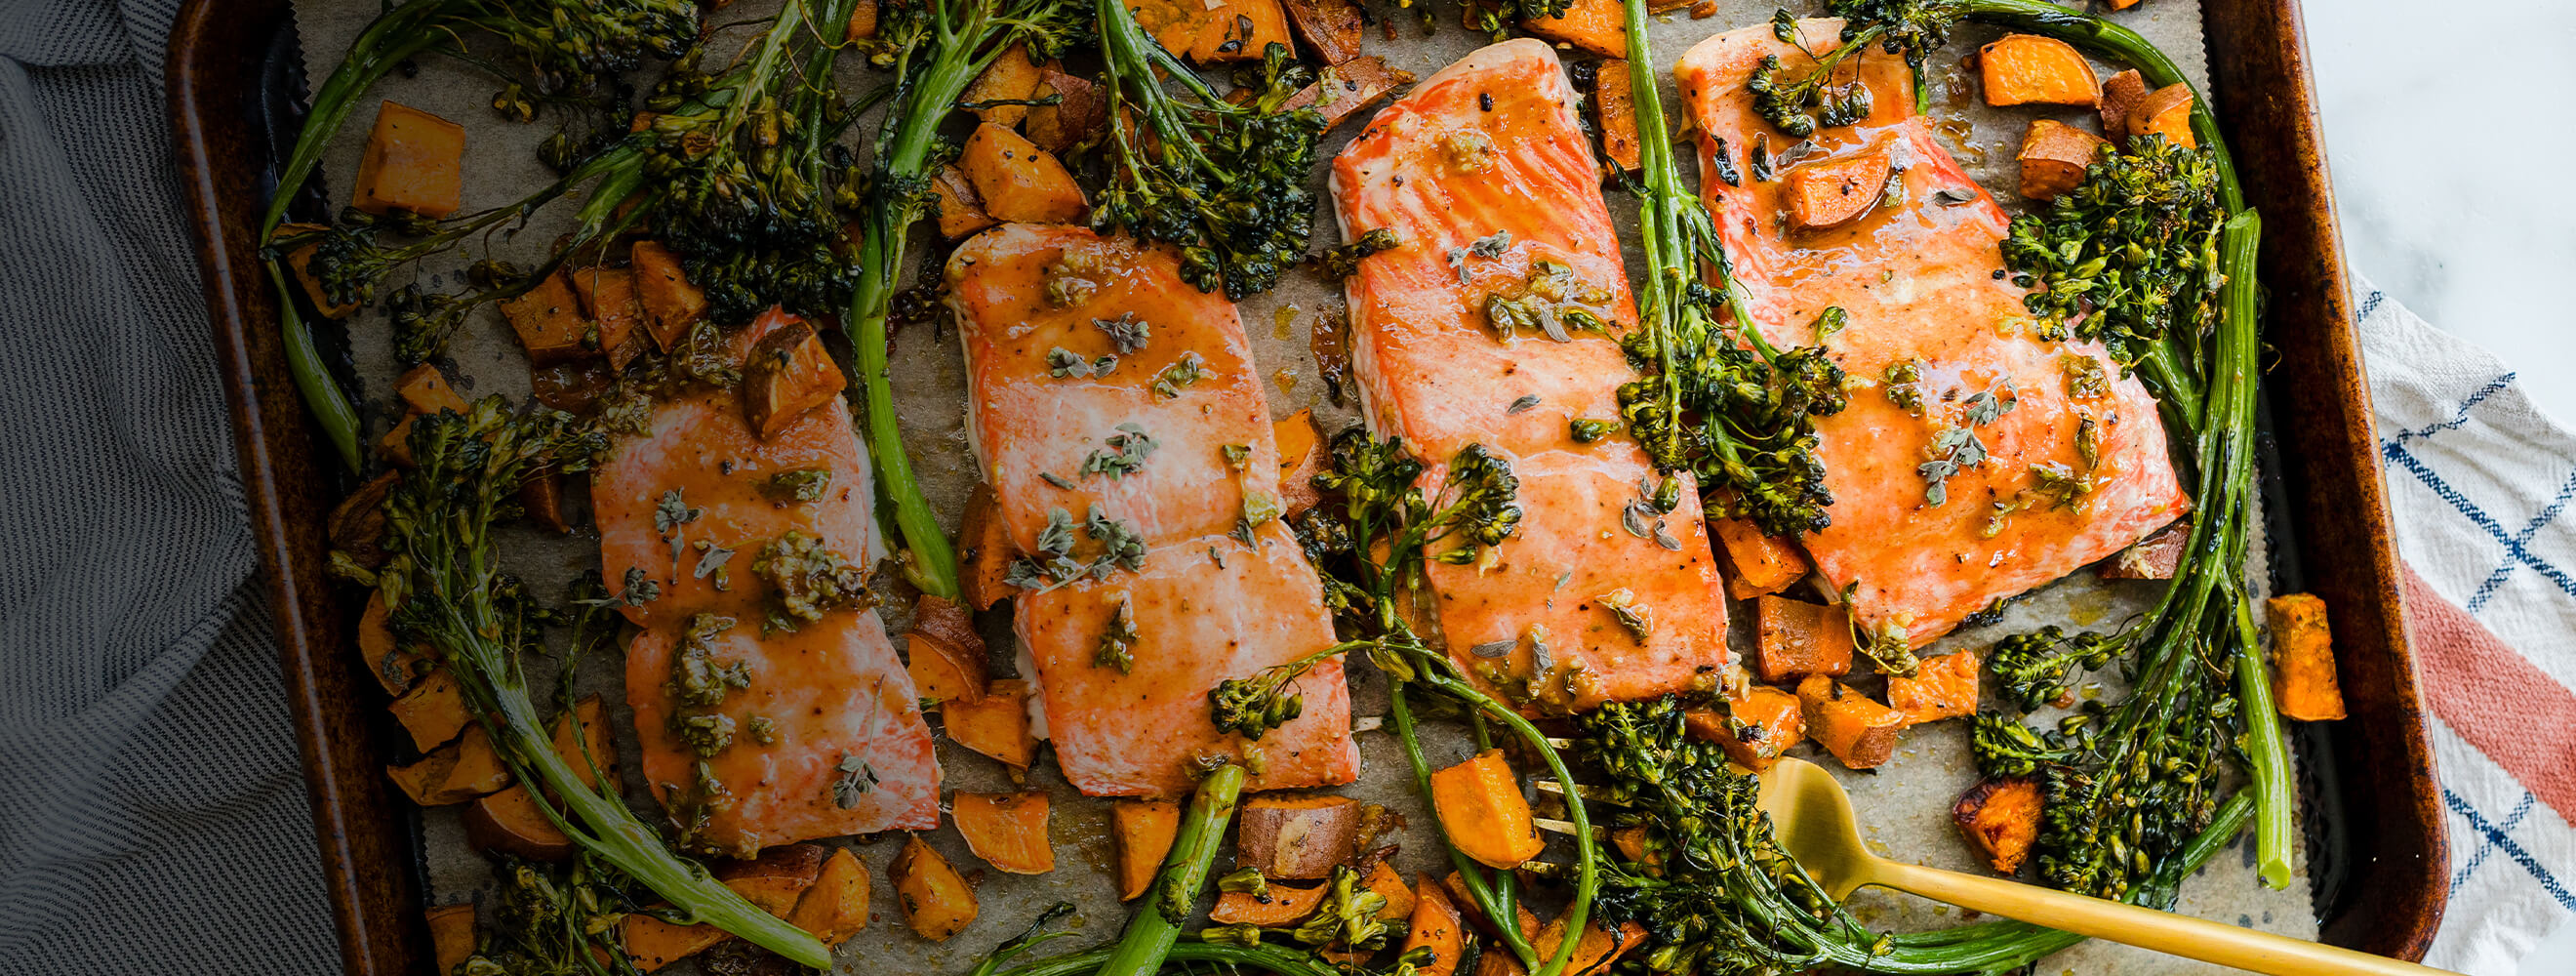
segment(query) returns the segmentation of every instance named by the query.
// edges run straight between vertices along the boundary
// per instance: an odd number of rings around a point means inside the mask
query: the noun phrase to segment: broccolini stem
[[[2289,757],[2249,599],[2236,570],[2230,570],[2225,601],[2232,604],[2236,639],[2235,667],[2245,736],[2242,746],[2248,760],[2257,810],[2257,870],[2265,884],[2285,890],[2290,879],[2291,814],[2293,805]],[[2240,431],[2251,431],[2256,350],[2256,292],[2253,286],[2261,227],[2258,213],[2249,209],[2235,215],[2222,229],[2221,253],[2227,279],[2220,360],[2240,375],[2220,377],[2233,391],[2229,423]],[[2249,500],[2252,461],[2250,449],[2241,449],[2231,456],[2238,504]],[[2230,542],[2227,566],[2242,567],[2245,536],[2241,526]]]
[[[1504,725],[1541,757],[1561,789],[1577,855],[1575,892],[1558,918],[1565,933],[1552,957],[1532,970],[1531,976],[1563,976],[1570,965],[1592,908],[1600,880],[1598,847],[1585,802],[1565,760],[1546,735],[1518,711],[1439,667],[1423,667],[1417,662],[1418,680]],[[1498,916],[1497,930],[1512,927],[1502,920],[1513,915]],[[1418,744],[1408,739],[1408,752],[1418,750]]]
[[[290,374],[311,415],[348,469],[357,472],[365,466],[358,438],[362,426],[354,404],[334,378],[298,308],[279,259],[264,262],[277,301],[282,343]]]
[[[1096,976],[1154,976],[1174,953],[1181,925],[1201,892],[1247,777],[1243,767],[1228,763],[1209,773],[1200,783],[1146,901],[1131,916],[1121,938],[1098,964]]]
[[[1509,895],[1497,891],[1489,881],[1482,866],[1468,859],[1443,833],[1441,843],[1480,914],[1487,919],[1511,919],[1516,917]],[[1419,741],[1417,729],[1402,682],[1389,682],[1389,717],[1391,728],[1402,744],[1422,795],[1429,796],[1432,771]],[[1537,964],[1536,951],[1515,925],[1495,925],[1495,933],[1525,969]],[[1579,798],[1569,797],[1570,801],[1579,802]]]

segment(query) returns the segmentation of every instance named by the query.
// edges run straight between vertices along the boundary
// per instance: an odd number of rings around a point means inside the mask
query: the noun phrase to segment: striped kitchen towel
[[[2576,436],[2558,426],[2524,395],[2517,376],[2487,352],[2434,328],[2363,281],[2358,283],[2361,337],[2374,397],[2379,444],[2402,557],[2408,565],[2406,595],[2420,686],[2431,715],[2441,796],[2447,809],[2452,874],[2446,920],[2425,962],[2479,976],[2576,971],[2576,958],[2524,968],[2536,944],[2576,920],[2576,705],[2576,521],[2561,517],[2576,496]]]

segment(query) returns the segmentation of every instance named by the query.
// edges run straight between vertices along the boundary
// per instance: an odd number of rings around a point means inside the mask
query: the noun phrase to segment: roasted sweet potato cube
[[[2040,104],[2095,106],[2100,94],[2098,78],[2088,60],[2071,44],[2054,38],[2030,34],[2010,34],[1982,47],[1978,58],[1986,102],[1993,106]]]
[[[2320,598],[2309,594],[2286,594],[2270,598],[2265,605],[2272,638],[2273,678],[2277,710],[2285,717],[2305,721],[2341,720],[2347,715],[2340,691],[2325,604]]]
[[[1310,916],[1321,903],[1330,885],[1296,885],[1268,883],[1262,893],[1257,895],[1246,892],[1222,892],[1210,912],[1209,919],[1212,923],[1227,925],[1250,925],[1266,928],[1292,927]]]
[[[516,494],[527,519],[542,529],[558,534],[572,532],[572,526],[563,508],[564,488],[564,476],[550,472],[537,475],[522,483]]]
[[[460,209],[465,132],[462,126],[426,112],[388,100],[383,101],[362,155],[351,206],[368,213],[385,214],[400,210],[433,218],[445,218]]]
[[[1122,900],[1132,900],[1143,895],[1150,886],[1176,838],[1180,811],[1177,803],[1161,800],[1117,800],[1112,807],[1113,834],[1116,842],[1116,875]]]
[[[2149,93],[2126,118],[2128,138],[2133,141],[2145,135],[2157,135],[2184,148],[2196,148],[2196,138],[2190,126],[2194,99],[2188,84],[2177,83]]]
[[[1550,17],[1545,16],[1522,19],[1521,26],[1527,32],[1550,42],[1583,50],[1605,58],[1621,58],[1626,56],[1626,39],[1623,8],[1619,0],[1572,0],[1561,15]]]
[[[1186,55],[1191,52],[1204,28],[1212,21],[1213,16],[1205,0],[1133,0],[1129,5],[1131,12],[1140,28],[1152,36],[1160,46],[1176,55]]]
[[[1915,676],[1888,675],[1887,693],[1890,705],[1905,716],[1910,725],[1975,714],[1978,703],[1978,678],[1980,662],[1973,653],[1958,652],[1922,659]]]
[[[567,275],[587,316],[595,326],[598,346],[608,357],[612,368],[621,370],[641,352],[647,339],[642,329],[644,314],[636,289],[635,271],[630,268],[613,269],[594,266],[568,271]]]
[[[785,917],[818,877],[823,860],[821,847],[800,844],[770,850],[754,861],[732,863],[716,871],[717,879],[748,901],[775,916]],[[676,925],[642,913],[632,913],[624,917],[622,931],[624,948],[639,970],[651,973],[732,937],[712,924]]]
[[[1881,198],[1891,169],[1885,152],[1875,151],[1802,163],[1791,168],[1784,179],[1791,225],[1794,230],[1811,231],[1836,227],[1857,220],[1874,208]]]
[[[621,920],[622,946],[638,971],[651,973],[712,947],[731,936],[713,925],[678,925],[641,913],[630,913]]]
[[[1366,890],[1379,894],[1387,904],[1375,915],[1379,920],[1391,921],[1408,918],[1414,911],[1416,896],[1412,888],[1392,866],[1383,860],[1375,860],[1362,880],[1362,885]]]
[[[2108,7],[2113,10],[2125,10],[2138,4],[2142,0],[2107,0]]]
[[[1614,58],[1600,62],[1594,98],[1595,117],[1603,154],[1623,170],[1634,172],[1640,167],[1640,152],[1628,65],[1625,60]]]
[[[2016,158],[2019,164],[2019,194],[2028,200],[2049,200],[2082,184],[2089,168],[2110,145],[2107,141],[2083,130],[2049,119],[2034,119],[2028,128]]]
[[[2104,579],[2162,580],[2172,579],[2189,539],[2191,528],[2189,521],[2178,521],[2129,546],[2101,565],[2099,576]]]
[[[470,409],[467,401],[457,393],[437,367],[426,363],[413,367],[397,379],[396,393],[412,412],[430,414],[445,410],[461,414]]]
[[[990,101],[1025,101],[1033,98],[1042,76],[1041,64],[1033,61],[1024,43],[1005,50],[963,92],[959,101],[971,106]],[[1029,112],[1029,106],[1015,104],[971,108],[970,112],[983,122],[1014,128],[1018,127]]]
[[[834,850],[822,865],[812,886],[806,890],[785,920],[812,935],[828,945],[838,945],[865,929],[868,921],[870,874],[863,863],[846,848]]]
[[[597,338],[582,312],[578,297],[564,274],[559,273],[549,276],[525,293],[499,303],[500,310],[513,329],[532,363],[542,366],[598,354]]]
[[[1259,869],[1266,877],[1274,879],[1310,880],[1330,877],[1333,867],[1349,862],[1356,853],[1357,833],[1362,807],[1355,799],[1334,795],[1298,795],[1264,794],[1247,801],[1241,809],[1237,840],[1237,865]]]
[[[1465,761],[1435,772],[1431,778],[1432,804],[1446,834],[1461,852],[1493,868],[1511,869],[1527,861],[1545,847],[1517,779],[1500,749],[1488,749]]]
[[[389,695],[400,697],[410,687],[418,674],[429,666],[429,660],[419,650],[399,644],[389,626],[389,611],[381,593],[371,592],[359,621],[357,640],[359,652],[369,671]]]
[[[439,976],[449,976],[478,949],[475,929],[475,907],[470,902],[428,908],[425,913],[433,947],[433,956]]]
[[[980,701],[951,700],[942,707],[943,722],[948,735],[958,743],[1018,770],[1026,770],[1034,761],[1037,746],[1029,725],[1027,706],[1031,693],[1026,681],[1014,680],[993,681]]]
[[[1288,109],[1312,107],[1323,117],[1327,130],[1415,79],[1410,72],[1390,68],[1377,56],[1360,56],[1338,65],[1329,66],[1319,73],[1318,80],[1289,98],[1283,106]]]
[[[444,668],[430,671],[388,707],[410,736],[416,749],[426,752],[455,738],[472,721],[455,680]]]
[[[1279,460],[1280,494],[1284,516],[1293,518],[1321,502],[1321,491],[1313,483],[1315,477],[1324,473],[1329,458],[1309,410],[1302,410],[1274,423],[1274,439]]]
[[[330,302],[325,289],[311,270],[311,261],[319,243],[307,243],[290,248],[284,256],[289,270],[309,298],[316,311],[327,319],[345,318],[359,307],[357,302],[338,304]],[[329,228],[320,224],[291,223],[280,225],[271,236],[273,241],[326,232]]]
[[[1462,918],[1443,887],[1418,877],[1414,885],[1415,901],[1408,934],[1401,948],[1405,954],[1426,946],[1432,950],[1431,958],[1415,970],[1421,976],[1454,976],[1462,960],[1465,941]]]
[[[1756,601],[1757,669],[1763,683],[1783,684],[1808,675],[1843,676],[1851,671],[1854,649],[1847,609],[1766,595]]]
[[[2145,98],[2148,91],[2141,74],[2135,68],[2119,72],[2105,80],[2099,103],[2102,135],[2113,141],[2125,143],[2128,132],[2127,120]]]
[[[1490,938],[1498,938],[1500,930],[1495,922],[1482,914],[1460,873],[1453,871],[1443,879],[1443,886],[1451,904],[1465,919],[1479,928]],[[1517,930],[1524,939],[1535,938],[1541,929],[1536,914],[1528,908],[1525,901],[1515,900]]]
[[[1365,18],[1355,0],[1285,0],[1283,5],[1291,25],[1309,50],[1326,65],[1337,65],[1361,55]]]
[[[672,350],[706,314],[706,300],[703,290],[689,282],[678,255],[658,242],[640,241],[633,245],[631,259],[637,297],[643,311],[645,328],[663,351]]]
[[[616,754],[603,700],[597,694],[580,699],[569,714],[558,714],[551,724],[551,740],[556,754],[566,762],[585,785],[598,787],[604,776],[613,781],[615,777]]]
[[[878,32],[880,13],[878,0],[855,0],[847,30],[847,38],[854,41],[875,38]]]
[[[383,503],[402,477],[398,472],[387,471],[370,480],[334,507],[326,519],[326,534],[334,548],[344,552],[362,565],[371,568],[381,565],[390,555],[381,547],[387,518],[383,510]]]
[[[1719,549],[1727,568],[1725,576],[1730,598],[1747,600],[1785,590],[1807,574],[1808,562],[1793,541],[1763,533],[1757,522],[1741,518],[1718,518],[1709,521],[1710,529],[1720,544]]]
[[[1287,16],[1279,0],[1216,0],[1222,4],[1209,9],[1209,18],[1188,55],[1195,63],[1205,64],[1223,62],[1260,61],[1269,45],[1274,43],[1293,48]]]
[[[973,887],[934,849],[913,834],[890,867],[896,898],[909,926],[920,937],[934,941],[944,941],[971,924],[980,910]]]
[[[1754,687],[1743,698],[1729,703],[1725,717],[1710,709],[1695,709],[1686,714],[1686,729],[1693,737],[1718,744],[1736,764],[1758,772],[1766,769],[1805,735],[1803,707],[1797,696],[1775,688]]]
[[[419,414],[407,414],[377,442],[377,452],[391,467],[407,469],[415,465],[410,445],[410,437]]]
[[[461,819],[470,845],[481,850],[541,861],[555,861],[569,857],[576,850],[573,841],[543,816],[526,784],[516,784],[500,791],[478,798],[464,808]]]
[[[940,703],[951,699],[980,700],[985,694],[987,649],[970,616],[961,606],[925,593],[915,602],[913,627],[907,636],[908,667],[920,698]]]
[[[1797,687],[1808,735],[1851,769],[1875,768],[1891,757],[1900,732],[1907,723],[1904,715],[1824,675],[1816,674],[1806,677]]]
[[[1053,870],[1055,860],[1049,830],[1050,802],[1046,792],[988,793],[958,793],[952,798],[952,818],[970,850],[997,870],[1016,874],[1044,874]]]
[[[2041,821],[2042,795],[2038,781],[2026,778],[1996,778],[1981,781],[1963,794],[1953,807],[1953,820],[1966,838],[1998,874],[2009,875],[2018,873],[2036,842]]]
[[[1040,83],[1035,93],[1036,98],[1058,97],[1058,104],[1032,106],[1024,124],[1024,131],[1033,144],[1046,151],[1060,154],[1092,138],[1106,122],[1106,95],[1095,82],[1081,76],[1067,73],[1051,65],[1042,70]]]
[[[989,215],[1004,222],[1073,223],[1081,218],[1087,205],[1082,192],[1062,163],[1013,130],[989,123],[978,125],[961,154],[959,164],[968,176]]]
[[[938,230],[942,237],[954,240],[968,236],[999,223],[982,208],[981,199],[967,175],[955,165],[949,165],[942,168],[932,181],[933,198]]]
[[[456,740],[405,766],[388,767],[388,774],[413,802],[426,807],[462,803],[503,789],[510,784],[510,774],[493,749],[480,724],[469,726]]]
[[[1646,930],[1636,922],[1622,922],[1616,934],[1602,926],[1597,918],[1587,920],[1578,939],[1573,956],[1563,971],[1570,974],[1595,974],[1604,972],[1627,951],[1645,941]],[[1548,922],[1532,944],[1542,959],[1551,959],[1560,947],[1566,928],[1566,919],[1559,917]]]
[[[769,439],[806,412],[838,402],[847,379],[811,325],[800,320],[776,328],[756,344],[743,365],[741,390],[746,420],[762,439]]]
[[[1006,524],[998,515],[997,504],[988,486],[979,483],[972,491],[963,518],[959,540],[962,551],[961,594],[967,605],[977,610],[988,609],[996,602],[1012,594],[1017,589],[1006,582],[1009,564],[1016,555]]]

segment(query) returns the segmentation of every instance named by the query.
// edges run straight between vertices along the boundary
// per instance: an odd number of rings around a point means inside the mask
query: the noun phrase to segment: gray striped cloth
[[[250,579],[255,564],[163,111],[161,59],[178,0],[0,0],[0,974],[331,973],[338,963],[264,599]]]

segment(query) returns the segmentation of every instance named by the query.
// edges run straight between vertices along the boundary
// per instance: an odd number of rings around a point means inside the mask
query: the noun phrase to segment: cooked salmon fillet
[[[1641,450],[1621,433],[1577,444],[1572,420],[1618,421],[1616,387],[1635,377],[1616,339],[1635,326],[1635,312],[1594,160],[1574,108],[1575,94],[1552,50],[1525,38],[1480,49],[1430,77],[1377,116],[1334,162],[1331,188],[1344,239],[1389,227],[1403,243],[1362,260],[1347,284],[1353,364],[1372,431],[1402,442],[1429,465],[1425,491],[1436,491],[1452,457],[1473,443],[1503,455],[1519,478],[1520,526],[1484,566],[1431,566],[1437,621],[1449,652],[1468,672],[1493,682],[1554,689],[1578,708],[1683,689],[1702,671],[1729,665],[1725,606],[1695,490],[1685,481],[1673,512],[1631,511],[1661,480]],[[1643,619],[1644,627],[1621,621],[1622,610]]]
[[[797,628],[763,631],[772,593],[751,567],[765,545],[792,532],[813,538],[863,568],[876,550],[868,459],[846,410],[832,403],[787,423],[767,442],[756,437],[733,390],[704,390],[654,403],[641,433],[616,434],[609,458],[592,473],[592,495],[607,582],[622,594],[632,567],[660,593],[621,610],[643,630],[628,648],[626,683],[651,788],[665,803],[694,808],[699,755],[673,728],[674,713],[732,727],[730,741],[705,761],[728,800],[712,803],[699,837],[706,846],[747,856],[761,848],[813,838],[936,826],[939,773],[911,679],[874,614],[865,608],[840,608]],[[734,621],[689,661],[743,676],[712,705],[687,705],[674,694],[675,652],[689,646],[692,625],[711,618]],[[829,475],[815,501],[788,501],[771,482],[782,471]],[[733,337],[737,356],[789,320],[773,311]]]
[[[1254,788],[1297,788],[1350,782],[1358,766],[1341,666],[1328,661],[1303,677],[1304,715],[1250,743],[1214,728],[1207,696],[1219,683],[1303,658],[1335,643],[1316,573],[1279,521],[1276,447],[1248,338],[1232,305],[1181,282],[1173,252],[1072,227],[1010,224],[971,238],[950,259],[947,274],[967,362],[970,432],[1014,545],[1024,557],[1048,547],[1087,567],[1103,557],[1107,543],[1090,532],[1094,514],[1132,536],[1135,556],[1014,596],[1015,628],[1037,667],[1048,731],[1067,781],[1093,795],[1176,796],[1190,789],[1192,766],[1202,758],[1259,756]],[[1126,671],[1100,657],[1101,645],[1123,608],[1132,634]],[[1099,360],[1118,358],[1102,376]]]
[[[1857,126],[1818,130],[1806,155],[1757,180],[1749,150],[1761,144],[1776,162],[1791,145],[1754,112],[1744,82],[1766,54],[1800,65],[1804,58],[1765,27],[1742,28],[1706,40],[1681,57],[1674,74],[1700,132],[1703,190],[1760,329],[1774,344],[1813,344],[1813,320],[1829,306],[1846,310],[1850,324],[1824,341],[1836,361],[1858,382],[1847,410],[1818,424],[1833,524],[1805,540],[1819,570],[1835,588],[1856,583],[1856,613],[1872,629],[1902,628],[1917,646],[1941,636],[1974,612],[2113,554],[2186,511],[2153,398],[2090,343],[2046,341],[2037,336],[2000,258],[2009,217],[1955,163],[1924,118],[1912,115],[1911,79],[1899,59],[1872,52],[1858,59],[1875,107]],[[1784,190],[1803,168],[1874,156],[1902,172],[1897,187],[1857,220],[1820,230],[1790,230]],[[1836,42],[1840,20],[1801,21],[1808,47],[1820,53]],[[1961,464],[1955,447],[1971,435],[1986,454],[1983,463]]]

